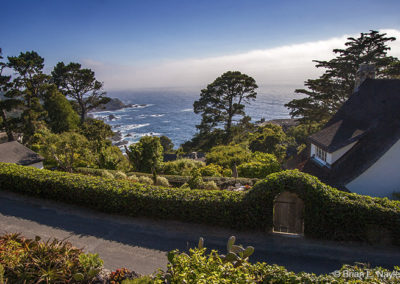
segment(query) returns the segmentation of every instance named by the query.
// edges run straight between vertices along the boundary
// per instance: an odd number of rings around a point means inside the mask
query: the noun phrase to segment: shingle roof
[[[0,162],[9,163],[13,163],[21,165],[29,165],[43,161],[44,159],[43,157],[33,151],[16,141],[8,142],[0,144]]]
[[[359,141],[349,151],[334,163],[331,166],[330,170],[322,169],[310,161],[305,164],[303,171],[310,173],[319,177],[329,184],[336,186],[340,186],[349,182],[362,173],[372,165],[400,139],[400,80],[378,79],[367,79],[360,87],[358,91],[353,94],[320,132],[310,136],[310,141],[329,152],[332,152],[355,141]]]

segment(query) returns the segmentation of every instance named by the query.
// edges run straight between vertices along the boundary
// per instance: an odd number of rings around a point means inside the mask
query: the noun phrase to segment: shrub
[[[251,152],[238,145],[232,146],[217,146],[212,148],[208,154],[207,152],[206,159],[207,163],[213,163],[221,166],[224,168],[230,168],[234,166],[234,164],[239,165],[250,160],[251,156]]]
[[[213,181],[207,181],[209,182],[204,182],[203,187],[204,189],[209,190],[217,190],[219,189],[215,182]]]
[[[125,148],[129,159],[133,166],[135,171],[151,173],[158,170],[162,163],[163,157],[163,148],[160,142],[160,138],[155,136],[142,136],[138,142],[129,146],[129,149]]]
[[[254,161],[242,164],[238,168],[238,172],[239,176],[243,177],[252,178],[264,178],[270,174],[274,172],[278,172],[281,168],[279,163],[275,157],[275,156],[271,154],[259,153],[256,152],[253,156]]]
[[[400,245],[400,205],[400,201],[392,201],[386,198],[375,198],[339,191],[322,183],[316,178],[298,171],[285,171],[271,174],[265,179],[257,183],[251,190],[244,192],[236,192],[216,190],[195,190],[164,188],[159,188],[123,180],[114,180],[68,173],[44,170],[10,164],[0,163],[0,189],[5,189],[19,193],[66,202],[110,213],[116,213],[129,216],[145,216],[158,218],[182,220],[188,222],[205,223],[239,229],[271,230],[273,223],[273,203],[277,195],[285,191],[296,193],[304,201],[304,232],[306,236],[323,239],[355,241],[369,241],[369,232],[373,230],[380,234],[387,234],[391,239],[393,244]]]
[[[126,179],[127,177],[127,176],[124,172],[120,171],[116,171],[118,172],[115,172],[114,177],[117,179]]]
[[[168,181],[169,180],[164,177],[157,176],[156,185],[167,187],[171,186],[170,185]]]
[[[150,177],[142,176],[139,177],[139,182],[145,184],[149,185],[153,185],[154,182],[153,181]]]
[[[190,174],[193,169],[197,169],[205,166],[205,163],[201,161],[197,161],[192,159],[184,158],[185,159],[180,159],[173,161],[163,163],[162,167],[161,168],[161,173],[168,175],[173,175],[190,176]]]
[[[232,170],[230,169],[223,169],[222,176],[225,177],[232,177]]]
[[[386,270],[380,267],[372,268],[362,264],[358,264],[353,266],[345,265],[340,269],[342,275],[338,276],[324,274],[318,275],[303,272],[297,273],[287,271],[284,267],[276,265],[269,265],[265,263],[258,263],[252,264],[245,260],[242,261],[241,265],[236,267],[230,262],[223,261],[222,257],[213,249],[208,255],[205,248],[189,249],[189,254],[181,253],[177,250],[173,251],[168,254],[168,258],[167,271],[159,271],[155,277],[154,282],[159,284],[164,283],[294,283],[388,283],[399,283],[394,279],[383,275],[398,275],[400,272],[400,267],[395,267],[393,271]],[[345,275],[343,271],[349,272]]]
[[[191,176],[187,183],[188,183],[188,186],[192,189],[199,189],[203,188],[204,184],[203,180],[200,173],[200,170],[196,169],[193,169],[191,173]]]
[[[205,176],[214,177],[221,177],[222,175],[223,168],[221,166],[214,164],[210,164],[204,167],[200,168],[200,172],[203,177]]]
[[[116,177],[109,171],[107,170],[102,170],[101,175],[101,177],[113,179]]]
[[[134,279],[127,279],[122,281],[121,284],[150,284],[154,283],[153,279],[149,276],[144,276]]]
[[[55,239],[51,241],[42,242],[38,236],[34,240],[24,238],[17,234],[8,234],[0,237],[0,263],[4,268],[4,277],[11,283],[83,283],[90,283],[101,270],[103,262],[97,255],[85,254],[79,249],[73,247],[70,243],[59,241]]]
[[[139,180],[137,176],[135,175],[130,175],[129,177],[128,175],[128,180],[129,180],[133,182],[138,182]]]

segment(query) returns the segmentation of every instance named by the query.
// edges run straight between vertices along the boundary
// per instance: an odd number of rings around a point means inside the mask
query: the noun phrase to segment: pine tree
[[[396,77],[396,72],[400,71],[398,65],[399,59],[386,55],[390,48],[386,45],[396,39],[393,37],[386,37],[386,33],[380,33],[376,31],[371,31],[368,33],[361,33],[360,37],[356,38],[350,37],[345,44],[346,49],[334,49],[333,52],[338,56],[328,61],[315,60],[317,68],[326,68],[325,73],[317,79],[308,79],[305,83],[306,89],[298,89],[294,92],[306,97],[299,99],[294,99],[284,106],[289,107],[292,117],[299,117],[303,123],[310,123],[315,122],[322,123],[328,120],[341,106],[348,98],[353,93],[356,73],[360,65],[363,63],[375,64],[377,78]]]

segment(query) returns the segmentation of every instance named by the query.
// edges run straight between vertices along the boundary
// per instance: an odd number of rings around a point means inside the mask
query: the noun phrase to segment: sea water
[[[112,111],[107,111],[92,113],[91,115],[96,118],[102,119],[107,123],[112,126],[113,131],[120,133],[122,140],[126,140],[130,144],[137,142],[143,136],[148,135],[159,136],[164,135],[170,138],[174,144],[176,148],[186,141],[190,140],[197,131],[196,126],[201,120],[201,115],[194,114],[193,107],[193,102],[199,99],[199,94],[193,93],[151,92],[125,92],[123,93],[107,93],[111,97],[119,97],[124,103],[134,104],[133,107]],[[245,113],[252,118],[252,123],[261,119],[269,120],[274,119],[289,118],[289,110],[283,105],[294,98],[293,93],[271,92],[269,93],[258,93],[257,98],[245,107]]]

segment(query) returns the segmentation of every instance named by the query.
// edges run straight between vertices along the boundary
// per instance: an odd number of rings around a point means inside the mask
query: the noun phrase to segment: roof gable
[[[13,142],[8,142],[0,144],[0,162],[9,163],[14,163],[20,165],[29,165],[43,161],[44,159],[43,157],[33,151],[16,141],[11,141]]]
[[[352,148],[335,162],[331,166],[330,170],[320,169],[310,161],[305,164],[303,171],[310,173],[319,177],[329,184],[339,187],[346,184],[358,176],[370,167],[400,139],[400,80],[378,79],[367,79],[353,95],[344,104],[341,108],[325,126],[322,130],[310,137],[310,142],[315,144],[328,152],[332,152],[353,142],[358,141]]]

